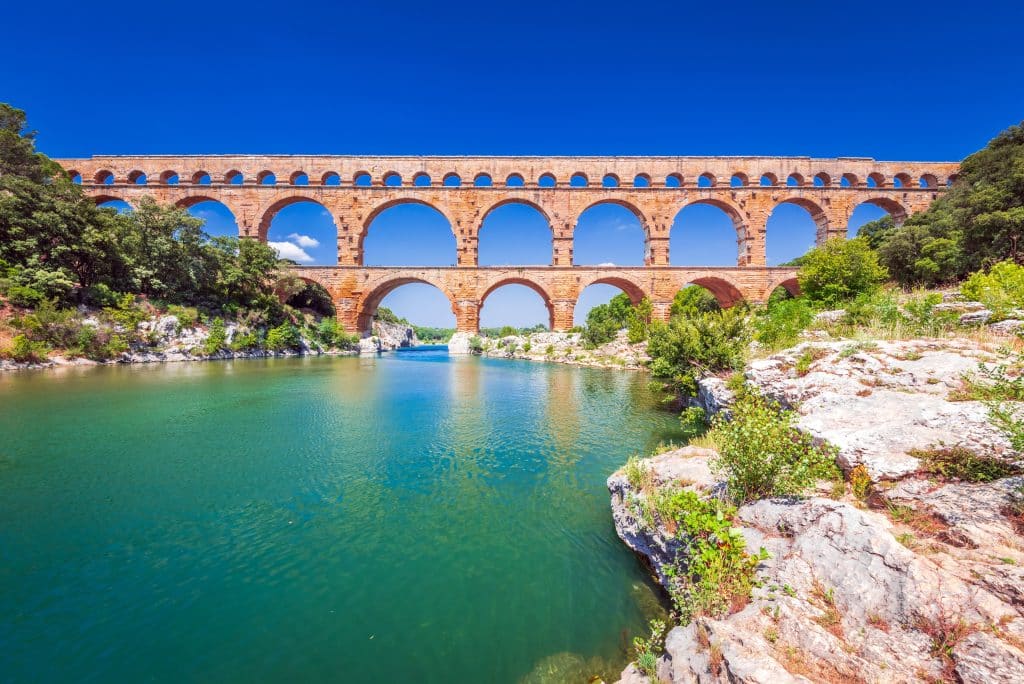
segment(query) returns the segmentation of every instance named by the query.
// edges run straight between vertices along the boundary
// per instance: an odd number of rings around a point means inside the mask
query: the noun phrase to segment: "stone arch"
[[[128,183],[138,185],[145,185],[147,182],[147,174],[141,170],[132,170],[127,177]]]
[[[697,186],[701,188],[711,188],[716,187],[717,183],[716,177],[711,172],[704,172],[697,178]]]
[[[895,174],[893,186],[905,189],[914,187],[913,181],[910,175],[904,172]]]
[[[886,186],[886,178],[881,172],[871,172],[867,177],[868,186],[871,187],[881,188]]]
[[[805,183],[805,179],[803,175],[799,173],[796,172],[789,174],[786,180],[786,187],[803,187]]]
[[[840,184],[841,186],[854,188],[858,187],[860,182],[858,176],[855,174],[847,172],[849,173],[843,173],[841,177]]]
[[[66,170],[66,176],[72,183],[77,184],[82,184],[82,176],[80,172],[74,169]]]
[[[208,185],[212,183],[212,178],[209,173],[203,170],[197,170],[192,176],[190,182],[194,185]]]
[[[93,195],[92,198],[96,206],[112,201],[123,202],[134,208],[134,204],[126,197],[119,196],[112,194],[101,194],[99,195]]]
[[[383,174],[382,179],[383,184],[388,187],[403,187],[403,178],[397,171],[388,171]]]
[[[745,299],[744,294],[734,282],[723,276],[702,276],[688,280],[683,286],[696,285],[704,288],[712,294],[723,308],[727,308],[736,304]]]
[[[412,193],[403,193],[403,195],[383,202],[373,207],[367,215],[362,219],[355,247],[355,258],[357,264],[366,264],[365,244],[371,228],[375,220],[389,210],[399,206],[410,205],[425,207],[433,211],[443,219],[454,242],[454,250],[452,262],[443,264],[435,264],[440,266],[457,264],[460,242],[455,222],[447,210],[447,205],[432,202]]]
[[[581,217],[589,210],[597,206],[611,204],[625,208],[637,218],[644,233],[645,240],[649,240],[650,236],[650,228],[648,219],[644,213],[638,206],[627,200],[613,197],[606,197],[594,201],[582,208],[576,216],[573,225],[573,229],[574,233]]]
[[[588,187],[590,183],[589,177],[584,173],[579,171],[572,174],[569,181],[569,185],[572,187]]]
[[[604,284],[613,286],[619,289],[628,296],[633,304],[637,304],[648,294],[645,290],[642,284],[625,275],[615,275],[613,274],[603,275],[599,273],[588,279],[584,279],[579,282],[577,286],[577,301],[579,296],[584,290],[593,285]]]
[[[353,319],[350,323],[357,332],[365,334],[372,330],[372,320],[382,300],[395,289],[404,285],[415,283],[421,283],[433,286],[442,292],[452,305],[452,310],[457,316],[456,305],[456,298],[442,280],[437,280],[427,275],[422,274],[415,276],[394,277],[373,284],[370,289],[361,295],[356,301]]]
[[[115,181],[114,175],[110,170],[102,169],[95,173],[93,180],[94,183],[98,185],[112,185]]]
[[[239,211],[228,203],[228,197],[223,197],[217,196],[213,193],[201,194],[189,195],[179,198],[174,202],[174,206],[183,209],[188,210],[195,206],[209,202],[215,203],[224,207],[231,215],[235,223],[237,237],[245,237],[245,234],[240,217]],[[204,232],[208,226],[204,224]]]
[[[499,288],[509,285],[521,285],[530,289],[539,295],[548,311],[548,328],[553,331],[555,324],[555,310],[552,298],[546,289],[540,284],[528,278],[516,276],[500,276],[487,284],[479,298],[478,307],[481,312],[488,297]]]
[[[652,179],[650,174],[646,173],[639,173],[634,176],[633,185],[634,188],[650,188],[652,184]]]
[[[902,224],[906,219],[909,213],[906,207],[898,201],[889,197],[872,197],[861,202],[861,204],[867,203],[878,207],[889,213],[893,218],[894,222],[898,225]]]
[[[473,180],[473,187],[493,187],[493,178],[488,172],[481,172],[476,174]]]
[[[525,180],[522,174],[515,172],[513,172],[506,177],[505,184],[506,187],[523,187],[525,184]]]
[[[159,179],[160,184],[165,185],[177,185],[180,181],[180,176],[175,170],[165,170],[160,174]]]
[[[775,173],[769,172],[765,172],[760,176],[759,185],[762,187],[775,187],[779,185],[778,177]]]
[[[540,213],[547,222],[549,227],[553,230],[550,216],[546,209],[540,204],[529,199],[517,197],[507,197],[496,202],[488,206],[481,214],[480,223],[477,227],[477,233],[490,213],[503,206],[510,204],[522,204],[531,207]]]
[[[321,177],[320,184],[324,186],[341,185],[341,178],[340,174],[334,171],[326,171]]]
[[[301,170],[295,170],[289,177],[288,184],[292,186],[300,186],[309,185],[309,177],[307,173]]]
[[[256,181],[258,185],[262,185],[273,186],[277,184],[277,176],[273,171],[267,170],[257,173]]]
[[[919,179],[919,183],[920,187],[925,188],[936,188],[938,184],[937,178],[934,174],[928,173],[923,173]]]
[[[261,210],[259,213],[260,217],[260,221],[258,225],[258,237],[261,241],[266,242],[268,233],[274,218],[281,210],[290,205],[302,202],[311,202],[322,206],[331,216],[332,221],[337,228],[336,219],[330,211],[330,209],[321,202],[313,197],[304,195],[289,195],[275,201]],[[215,201],[223,201],[219,199]]]
[[[730,187],[745,187],[749,185],[749,179],[746,173],[738,171],[731,175],[730,180]]]
[[[472,227],[477,239],[477,265],[500,265],[523,264],[551,265],[553,259],[555,231],[551,221],[543,206],[526,198],[507,197],[488,206],[483,212],[478,224]],[[515,245],[509,245],[510,231],[514,231]],[[506,248],[496,250],[495,246],[504,242]],[[509,216],[518,216],[513,224]],[[498,211],[505,207],[510,207],[505,212]],[[516,214],[521,208],[525,213]],[[488,228],[488,219],[492,222]],[[543,259],[538,260],[542,253]]]
[[[241,185],[244,181],[244,176],[241,171],[237,170],[230,170],[224,174],[224,182],[228,184],[232,184]]]
[[[608,173],[603,176],[601,183],[603,187],[608,188],[616,188],[620,187],[621,183],[620,179],[618,175],[613,173]]]
[[[829,226],[828,215],[818,203],[808,198],[795,196],[782,199],[776,206],[777,207],[782,204],[792,204],[800,207],[804,209],[809,213],[817,228],[817,243],[819,244],[824,241],[824,236],[828,235]]]
[[[651,263],[651,229],[650,222],[642,210],[636,205],[626,200],[613,196],[604,196],[584,206],[576,216],[572,225],[573,265],[591,265],[614,263],[620,266],[626,265],[639,266]],[[642,242],[634,242],[634,234],[627,236],[615,247],[608,246],[620,241],[616,236],[619,230],[632,230],[631,220],[627,219],[627,224],[618,223],[618,229],[612,231],[610,214],[597,210],[586,222],[584,219],[590,211],[598,207],[617,207],[624,211],[625,215],[635,218],[640,231],[639,238]],[[606,231],[602,240],[595,237],[595,231],[599,236],[601,231]],[[634,247],[640,247],[639,252],[634,252]],[[622,248],[621,252],[616,252],[615,248]]]
[[[782,287],[791,295],[795,297],[800,296],[801,293],[797,276],[792,274],[788,274],[775,278],[766,288],[763,294],[763,298],[766,302],[773,292]]]
[[[744,265],[746,261],[746,247],[747,232],[743,214],[739,207],[727,201],[708,197],[695,199],[681,205],[673,212],[669,232],[670,247],[669,252],[670,259],[669,263],[673,265],[683,265],[671,259],[673,253],[679,258],[683,251],[674,247],[682,237],[689,232],[685,227],[693,223],[681,222],[680,218],[688,207],[697,205],[714,207],[722,213],[732,225],[734,236],[732,252],[733,256],[728,263],[720,263],[715,265],[727,266],[735,264]],[[705,261],[686,265],[712,265]],[[722,238],[711,237],[710,242],[721,242]],[[720,219],[711,219],[705,215],[704,220],[718,221]],[[724,249],[724,245],[718,244],[716,250]],[[705,249],[708,243],[705,238]],[[690,236],[691,241],[695,235]],[[713,234],[705,233],[705,236]]]
[[[813,178],[813,185],[817,187],[830,187],[832,183],[832,179],[830,175],[824,172],[820,172],[815,174]]]
[[[423,171],[421,171],[414,174],[412,178],[412,185],[415,187],[430,187],[432,184],[432,179],[430,175]]]

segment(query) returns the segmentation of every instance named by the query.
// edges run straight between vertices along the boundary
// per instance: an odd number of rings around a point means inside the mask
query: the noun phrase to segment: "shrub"
[[[740,609],[749,601],[750,593],[756,582],[755,570],[759,562],[768,557],[764,549],[754,556],[747,553],[744,537],[733,525],[735,508],[717,499],[703,499],[691,490],[679,489],[664,494],[659,502],[658,511],[664,522],[669,519],[676,530],[676,538],[682,542],[678,557],[686,559],[686,563],[670,566],[666,572],[670,579],[669,592],[683,624],[701,615],[720,617]]]
[[[651,325],[648,352],[652,358],[651,371],[654,376],[665,380],[670,388],[683,394],[695,395],[697,379],[722,370],[737,370],[743,366],[750,333],[745,309],[741,306],[735,306],[729,309],[702,313],[687,317],[678,317],[667,324],[656,322]]]
[[[211,323],[207,337],[203,344],[202,351],[204,355],[209,356],[217,353],[227,345],[226,329],[223,319],[217,317]]]
[[[801,297],[771,301],[766,308],[760,310],[753,323],[753,337],[758,343],[771,350],[776,350],[791,346],[797,342],[800,334],[812,321],[814,313],[806,298]]]
[[[114,334],[109,337],[108,341],[101,345],[94,353],[94,357],[100,360],[106,360],[114,358],[129,351],[129,345],[126,339],[120,335]]]
[[[194,307],[190,307],[178,305],[172,305],[167,308],[167,313],[176,317],[178,321],[178,330],[194,328],[199,321],[200,316],[198,310]]]
[[[121,326],[127,333],[133,333],[141,322],[147,318],[147,313],[137,306],[133,295],[129,294],[125,294],[118,299],[116,306],[112,307],[106,307],[104,311],[112,321]]]
[[[234,335],[230,346],[231,350],[236,352],[253,350],[259,348],[262,342],[262,339],[258,331],[250,330],[243,333],[238,332]]]
[[[1004,460],[978,454],[963,446],[950,447],[921,450],[910,450],[909,455],[921,459],[923,471],[945,478],[952,478],[969,482],[989,482],[1018,474],[1020,470]]]
[[[725,476],[730,495],[736,502],[741,503],[765,497],[802,494],[820,479],[834,479],[838,477],[834,448],[816,446],[811,437],[793,426],[793,412],[783,410],[750,389],[740,394],[731,408],[731,419],[726,421],[721,414],[715,417],[713,424],[714,441],[719,445],[719,456],[711,463],[714,469]]]
[[[114,307],[124,295],[115,291],[104,283],[99,283],[86,288],[84,295],[85,302],[94,306],[103,307]]]
[[[471,353],[480,354],[484,351],[482,339],[479,336],[475,335],[469,339],[468,343]]]
[[[43,294],[35,289],[27,286],[19,285],[13,285],[7,288],[7,297],[11,304],[25,308],[32,308],[40,304],[45,298]]]
[[[80,331],[83,326],[74,310],[57,308],[56,304],[51,300],[43,300],[38,305],[35,310],[14,321],[14,325],[24,331],[31,339],[44,342],[59,348],[66,348],[77,344]]]
[[[722,307],[714,296],[708,289],[695,285],[691,285],[679,290],[674,297],[670,309],[670,317],[689,316],[718,310]]]
[[[298,330],[290,323],[286,322],[269,330],[266,339],[266,347],[272,351],[278,352],[297,349],[301,347],[301,339]]]
[[[799,271],[798,276],[801,291],[811,300],[826,306],[836,306],[860,294],[873,291],[887,278],[887,272],[878,262],[877,256],[863,237],[846,240],[835,238],[808,252]]]
[[[854,497],[861,501],[866,501],[870,495],[873,487],[872,479],[865,465],[861,464],[854,467],[850,473],[850,479],[851,487]]]
[[[25,334],[19,334],[13,338],[11,347],[3,351],[2,355],[18,362],[39,362],[47,358],[49,349],[45,343],[31,340]]]
[[[660,620],[651,620],[649,624],[650,635],[646,638],[642,637],[634,637],[633,644],[636,654],[635,660],[639,669],[650,678],[656,678],[657,660],[664,647],[665,638],[667,633],[667,626],[665,622]]]
[[[1024,307],[1024,268],[1011,261],[1004,261],[994,265],[988,272],[975,272],[961,285],[960,290],[965,297],[980,302],[999,316],[1005,316],[1011,309]]]
[[[375,320],[388,323],[399,324],[409,324],[406,319],[398,317],[393,311],[386,307],[379,307],[374,315]]]

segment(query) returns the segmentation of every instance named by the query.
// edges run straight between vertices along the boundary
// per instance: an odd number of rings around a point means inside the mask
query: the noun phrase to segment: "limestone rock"
[[[475,335],[468,332],[455,332],[447,343],[449,355],[464,355],[472,353],[470,341]]]
[[[831,310],[823,311],[815,315],[813,321],[817,323],[833,324],[839,322],[846,314],[846,309],[838,309],[836,310]]]
[[[1024,325],[1024,321],[1016,318],[1012,318],[993,323],[988,325],[988,330],[999,335],[1012,335],[1017,333]]]
[[[979,309],[981,310],[972,311],[962,314],[959,318],[959,323],[962,325],[983,325],[990,319],[993,314],[993,312],[987,309]]]

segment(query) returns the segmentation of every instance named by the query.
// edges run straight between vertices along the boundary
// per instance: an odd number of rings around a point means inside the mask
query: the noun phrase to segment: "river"
[[[301,358],[78,368],[0,374],[0,679],[10,682],[111,681],[482,682],[575,681],[593,673],[614,676],[625,663],[624,643],[662,608],[640,564],[615,537],[604,479],[629,456],[676,436],[677,418],[657,410],[644,374],[472,357],[449,357],[443,348],[362,357]]]

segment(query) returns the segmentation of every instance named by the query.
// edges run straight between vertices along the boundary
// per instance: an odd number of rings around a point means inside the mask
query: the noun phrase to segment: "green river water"
[[[616,675],[625,663],[625,642],[662,608],[641,566],[615,536],[604,479],[629,456],[676,436],[677,419],[656,409],[644,374],[446,355],[443,349],[386,354],[379,357],[301,358],[14,372],[0,375],[0,680],[8,682],[456,682],[585,681],[588,674]]]

